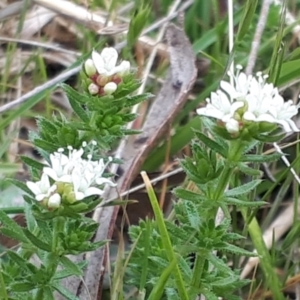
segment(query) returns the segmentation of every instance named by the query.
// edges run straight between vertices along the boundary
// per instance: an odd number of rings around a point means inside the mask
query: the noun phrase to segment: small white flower
[[[107,47],[102,50],[101,54],[94,50],[93,49],[92,56],[92,60],[97,71],[100,75],[108,77],[118,73],[121,73],[127,71],[130,67],[130,63],[126,61],[124,61],[118,66],[116,66],[118,55],[117,50],[111,47]]]
[[[41,201],[44,199],[49,197],[57,188],[57,186],[55,185],[51,186],[50,184],[49,177],[46,175],[48,174],[43,173],[40,181],[36,182],[32,182],[30,181],[26,182],[27,187],[35,194],[35,198],[37,201]]]
[[[299,105],[294,105],[292,100],[291,100],[284,102],[283,98],[279,95],[277,97],[273,99],[274,101],[271,106],[269,110],[270,115],[274,118],[273,124],[274,123],[280,124],[283,127],[286,132],[295,131],[293,132],[298,132],[299,130],[296,125],[294,121],[290,119],[298,113]]]
[[[293,131],[299,131],[295,123],[290,119],[298,113],[299,105],[294,105],[291,100],[285,102],[283,98],[279,95],[278,89],[274,87],[272,83],[266,83],[267,76],[260,72],[253,76],[248,76],[240,71],[242,67],[238,66],[238,70],[236,75],[228,74],[232,77],[233,85],[223,80],[220,84],[221,90],[212,93],[210,99],[208,99],[206,107],[197,110],[197,114],[221,120],[224,124],[229,133],[235,133],[238,127],[244,125],[238,121],[243,120],[250,122],[266,122],[281,125],[286,132]]]
[[[72,182],[71,174],[73,170],[77,164],[81,159],[81,157],[84,152],[82,148],[78,150],[74,149],[73,151],[72,147],[68,147],[69,151],[69,155],[68,156],[64,154],[60,151],[53,154],[50,154],[50,167],[45,167],[43,168],[43,172],[45,173],[54,180],[59,182],[70,183]]]
[[[117,89],[117,84],[113,82],[110,82],[106,84],[103,89],[105,93],[105,94],[110,95],[114,93]]]
[[[232,102],[228,97],[226,94],[219,90],[215,93],[214,92],[211,94],[211,98],[206,100],[207,101],[207,105],[203,108],[197,109],[197,114],[215,118],[221,120],[225,122],[231,118],[234,114],[236,110],[244,106],[244,102],[240,101]]]
[[[43,176],[45,188],[41,191],[47,190],[50,185],[48,176],[50,177],[58,183],[70,183],[73,187],[73,191],[75,196],[75,200],[81,200],[86,197],[93,195],[97,195],[101,196],[103,193],[103,187],[98,188],[98,186],[107,184],[111,186],[115,185],[112,181],[107,178],[103,178],[103,174],[107,166],[112,161],[109,158],[108,163],[104,163],[103,159],[96,161],[92,161],[92,155],[88,154],[88,159],[83,159],[82,156],[84,152],[83,148],[76,150],[69,146],[69,154],[67,155],[63,154],[61,149],[58,151],[50,155],[50,165],[43,168]],[[49,199],[48,206],[55,207],[55,205],[59,206],[59,201],[57,196],[52,195]],[[36,193],[44,195],[43,198],[48,197],[55,191],[53,190],[44,196],[45,193],[42,193],[39,188]],[[96,142],[92,140],[91,144],[95,146]],[[87,145],[87,143],[83,141],[83,147]],[[33,186],[30,182],[28,186]],[[44,180],[48,178],[48,182]]]
[[[48,207],[53,208],[58,208],[60,206],[61,202],[61,196],[57,193],[54,194],[49,197],[48,204],[47,202]]]

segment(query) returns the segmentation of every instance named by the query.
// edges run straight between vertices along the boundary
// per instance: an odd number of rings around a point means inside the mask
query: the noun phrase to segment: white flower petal
[[[105,67],[107,71],[111,71],[116,65],[116,64],[118,57],[118,53],[115,48],[111,47],[106,47],[108,48],[104,48],[101,53],[101,56],[104,62]]]
[[[103,59],[102,57],[97,51],[93,50],[92,53],[92,58],[94,65],[96,69],[99,74],[103,74],[102,73],[101,71],[105,68],[104,67],[105,64]]]
[[[101,178],[97,178],[96,181],[96,183],[99,185],[105,184],[109,184],[107,185],[114,187],[112,186],[116,186],[116,184],[112,182],[112,181],[107,178],[99,177]]]
[[[93,195],[99,195],[99,196],[103,195],[104,191],[98,188],[94,187],[92,187],[88,188],[85,192],[85,197],[87,197]]]
[[[29,189],[36,195],[41,193],[41,191],[39,187],[35,182],[27,181],[26,184]]]
[[[47,174],[49,177],[56,181],[60,178],[57,175],[57,174],[54,169],[53,169],[49,167],[44,167],[43,169],[43,173]]]
[[[251,112],[249,111],[247,111],[243,114],[243,118],[248,121],[254,121],[256,120],[256,116]]]

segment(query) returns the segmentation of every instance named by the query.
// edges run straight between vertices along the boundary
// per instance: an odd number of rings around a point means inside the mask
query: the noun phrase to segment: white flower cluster
[[[130,69],[130,62],[125,60],[121,62],[121,64],[117,65],[118,55],[117,50],[111,47],[108,47],[103,49],[101,53],[96,52],[98,51],[93,50],[92,54],[92,58],[87,60],[84,65],[85,71],[86,73],[93,82],[88,86],[89,93],[93,95],[100,94],[98,95],[110,94],[114,93],[117,89],[117,85],[121,82],[123,76],[129,73]]]
[[[236,134],[244,127],[245,123],[254,122],[266,122],[281,125],[286,132],[295,131],[300,131],[291,119],[298,113],[299,105],[294,105],[292,100],[285,101],[276,88],[270,83],[266,83],[267,75],[263,76],[261,72],[257,73],[256,76],[247,75],[241,71],[242,67],[237,65],[237,75],[229,74],[233,80],[233,85],[225,81],[221,81],[219,90],[211,94],[211,98],[207,99],[207,105],[203,108],[199,108],[196,112],[200,115],[215,118],[223,122],[228,132],[232,134]]]
[[[63,154],[64,149],[60,148],[57,152],[50,154],[50,162],[49,166],[43,168],[43,173],[40,181],[36,182],[26,182],[27,186],[35,195],[35,199],[38,201],[44,201],[47,206],[55,209],[61,205],[62,198],[66,198],[70,203],[84,199],[86,197],[93,195],[102,195],[104,191],[100,188],[95,186],[100,186],[107,184],[114,187],[116,185],[110,180],[102,176],[111,158],[109,159],[108,163],[104,163],[103,159],[96,161],[91,160],[91,154],[89,154],[87,160],[82,158],[86,144],[85,142],[79,150],[74,149],[70,146],[68,147],[69,151],[68,155]],[[49,177],[53,180],[54,183],[51,187]],[[92,143],[95,145],[96,141]]]

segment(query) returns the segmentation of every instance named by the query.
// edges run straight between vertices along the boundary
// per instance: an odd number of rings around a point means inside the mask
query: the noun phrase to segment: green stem
[[[265,277],[269,287],[273,294],[274,299],[280,300],[284,300],[285,298],[282,293],[281,288],[281,284],[275,271],[272,265],[271,257],[262,236],[262,233],[256,218],[254,217],[248,225],[248,230],[255,248],[260,258],[260,264]],[[247,222],[247,210],[244,208],[242,208],[241,211],[245,222]]]
[[[202,273],[203,273],[205,262],[207,256],[206,254],[208,253],[197,253],[196,256],[195,264],[193,270],[193,274],[191,283],[191,287],[199,289],[201,286]]]
[[[221,174],[219,180],[218,178],[218,183],[215,191],[213,195],[213,200],[219,200],[219,199],[223,194],[230,179],[233,169],[227,161]]]
[[[44,293],[44,291],[42,287],[40,288],[39,288],[36,294],[36,295],[35,299],[38,300],[39,300],[43,299]]]
[[[0,291],[1,299],[6,300],[8,300],[8,296],[4,280],[2,274],[2,269],[0,266]]]
[[[218,181],[218,183],[215,191],[213,194],[213,200],[219,200],[219,199],[223,194],[229,181],[232,174],[235,163],[235,162],[239,161],[241,155],[244,148],[244,144],[240,141],[231,141],[229,147],[227,160],[225,161],[225,165],[223,170]]]
[[[3,207],[5,208],[1,208],[1,211],[5,212],[7,214],[24,214],[25,209],[23,208],[25,207]]]
[[[54,218],[53,223],[54,221],[53,228],[52,245],[52,253],[57,253],[58,243],[58,235],[63,229],[64,223],[64,218],[59,216],[59,217]]]

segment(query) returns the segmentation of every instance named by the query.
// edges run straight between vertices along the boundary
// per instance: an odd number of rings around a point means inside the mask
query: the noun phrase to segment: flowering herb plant
[[[157,200],[150,187],[148,189],[156,220],[141,221],[139,225],[130,227],[130,235],[136,245],[127,268],[126,283],[136,286],[142,299],[196,299],[200,294],[207,299],[240,299],[234,292],[250,282],[240,278],[238,270],[234,270],[227,265],[229,254],[245,256],[257,256],[235,244],[244,237],[231,231],[231,219],[230,208],[233,206],[241,210],[245,222],[249,222],[248,229],[259,256],[263,257],[261,263],[268,285],[277,299],[284,299],[277,275],[271,267],[271,257],[262,239],[260,229],[253,214],[250,222],[248,209],[253,210],[264,204],[264,202],[251,199],[251,194],[261,184],[261,171],[254,165],[264,162],[276,161],[282,155],[278,153],[261,155],[260,151],[265,142],[277,142],[282,138],[285,132],[300,131],[291,118],[298,113],[299,105],[294,105],[291,100],[285,101],[273,84],[266,82],[267,76],[259,73],[255,76],[245,75],[239,65],[237,75],[229,73],[229,80],[220,82],[220,89],[212,93],[205,106],[198,109],[197,113],[201,117],[206,133],[194,129],[196,138],[191,145],[192,156],[181,160],[181,165],[187,176],[189,183],[186,188],[176,187],[174,193],[178,200],[175,204],[170,217],[164,220],[159,210],[155,209]],[[240,179],[242,174],[253,178],[250,182],[242,183]]]
[[[148,98],[150,94],[144,94],[133,96],[133,92],[139,87],[140,81],[136,79],[129,62],[124,60],[117,66],[118,54],[114,48],[104,48],[100,54],[94,50],[92,54],[92,59],[88,59],[83,65],[83,71],[86,90],[79,92],[66,85],[63,86],[77,118],[70,120],[61,115],[51,121],[42,117],[38,118],[39,132],[31,134],[31,140],[44,159],[42,163],[27,157],[22,157],[23,161],[27,164],[33,178],[25,184],[17,181],[12,181],[25,192],[24,199],[27,203],[26,210],[27,228],[22,228],[9,218],[4,212],[0,210],[1,233],[20,242],[19,251],[7,251],[8,261],[2,263],[1,277],[2,281],[1,299],[53,299],[56,291],[67,299],[79,299],[62,285],[62,279],[75,275],[82,276],[86,262],[74,263],[68,255],[77,255],[92,251],[105,245],[106,241],[90,242],[99,224],[84,215],[92,211],[99,205],[106,186],[114,187],[114,174],[109,174],[109,167],[112,162],[116,162],[113,157],[107,157],[105,153],[115,140],[136,132],[125,129],[125,125],[135,119],[135,114],[130,113],[130,107]],[[33,257],[37,259],[38,265],[29,260]]]

